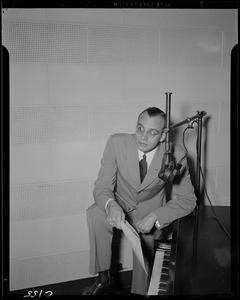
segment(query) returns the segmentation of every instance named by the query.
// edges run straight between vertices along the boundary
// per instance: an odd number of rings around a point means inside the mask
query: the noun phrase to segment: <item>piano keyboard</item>
[[[156,250],[152,273],[147,296],[148,295],[166,295],[169,288],[169,268],[170,264],[171,248],[171,243],[160,243],[157,248]]]

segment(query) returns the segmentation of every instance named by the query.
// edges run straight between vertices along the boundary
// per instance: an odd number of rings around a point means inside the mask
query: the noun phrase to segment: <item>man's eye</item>
[[[155,131],[151,131],[150,134],[153,135],[153,136],[158,134],[159,133]]]

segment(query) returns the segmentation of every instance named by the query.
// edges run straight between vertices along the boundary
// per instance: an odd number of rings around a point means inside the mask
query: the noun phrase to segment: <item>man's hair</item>
[[[166,115],[163,111],[156,107],[149,107],[143,111],[139,114],[138,119],[139,119],[142,114],[146,112],[148,113],[149,117],[162,116],[163,119],[166,120]]]

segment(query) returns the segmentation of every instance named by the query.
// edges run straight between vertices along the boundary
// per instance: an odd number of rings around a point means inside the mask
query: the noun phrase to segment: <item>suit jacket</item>
[[[147,174],[142,183],[140,181],[138,150],[136,141],[135,134],[130,134],[121,133],[111,135],[106,144],[97,179],[94,184],[93,196],[95,201],[103,211],[108,198],[114,198],[120,204],[124,211],[129,212],[136,209],[137,215],[137,219],[140,219],[153,210],[162,228],[165,227],[175,220],[188,214],[193,211],[196,205],[196,198],[190,176],[187,163],[187,157],[182,162],[182,167],[179,175],[175,177],[172,187],[173,198],[166,202],[166,183],[157,176],[161,168],[162,160],[165,150],[165,143],[160,143],[151,163],[148,170]],[[171,144],[171,151],[175,158],[176,162],[180,161],[185,155],[183,148],[178,145]]]

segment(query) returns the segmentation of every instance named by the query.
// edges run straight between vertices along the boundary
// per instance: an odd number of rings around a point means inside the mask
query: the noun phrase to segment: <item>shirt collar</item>
[[[151,161],[154,155],[158,148],[158,146],[149,152],[145,153],[147,158],[146,157],[147,161]],[[144,152],[138,149],[138,153],[139,161],[141,160],[143,155],[144,155]]]

